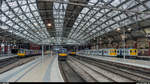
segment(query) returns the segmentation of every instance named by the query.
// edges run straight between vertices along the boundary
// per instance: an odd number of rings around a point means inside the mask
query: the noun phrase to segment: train
[[[117,56],[119,57],[123,57],[124,55],[127,56],[131,56],[129,57],[133,56],[132,57],[138,56],[138,50],[136,49],[130,48],[126,48],[124,49],[117,49]],[[125,49],[125,53],[124,51]]]
[[[138,50],[133,48],[127,48],[123,49],[123,48],[118,49],[112,48],[108,48],[104,49],[92,50],[82,50],[78,52],[77,51],[77,55],[82,55],[83,56],[87,55],[98,56],[108,56],[119,57],[123,57],[124,55],[128,57],[134,57],[138,56]],[[124,51],[125,49],[125,53]]]
[[[66,61],[68,55],[67,50],[66,48],[61,48],[60,50],[59,48],[58,55],[58,60],[61,61]]]
[[[76,51],[75,50],[71,50],[69,53],[69,55],[76,56]]]
[[[14,54],[17,54],[19,58],[20,57],[24,57],[28,56],[41,55],[42,53],[42,51],[40,50],[35,50],[21,49],[13,49],[10,51]]]

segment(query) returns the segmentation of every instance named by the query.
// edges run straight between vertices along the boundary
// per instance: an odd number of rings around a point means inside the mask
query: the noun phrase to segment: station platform
[[[150,56],[136,56],[139,58],[146,58],[150,59]]]
[[[0,55],[0,60],[6,59],[9,58],[16,57],[18,55],[10,54],[3,54],[5,55]]]
[[[54,55],[56,56],[45,55],[47,56],[42,57],[42,56],[37,58],[34,60],[30,62],[18,67],[6,72],[2,74],[0,74],[0,82],[64,82],[64,81],[61,75],[58,64],[58,56]]]
[[[150,69],[150,61],[139,60],[133,59],[126,59],[113,57],[101,56],[84,56],[82,57],[86,57],[98,59],[108,61],[119,63],[120,63],[133,66],[144,68],[146,68]],[[80,56],[80,55],[79,54],[79,56]]]

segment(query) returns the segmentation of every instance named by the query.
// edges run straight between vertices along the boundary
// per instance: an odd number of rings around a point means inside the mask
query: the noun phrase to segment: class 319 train
[[[92,50],[82,50],[76,53],[82,55],[86,55],[99,56],[110,56],[123,57],[125,55],[126,56],[130,56],[135,57],[133,56],[138,56],[138,50],[133,48],[127,48],[123,49],[123,48],[118,49],[112,48],[108,48],[104,49]]]

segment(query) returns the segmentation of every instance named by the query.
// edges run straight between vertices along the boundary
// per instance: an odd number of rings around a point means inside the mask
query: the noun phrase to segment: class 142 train
[[[128,57],[132,57],[130,56],[134,57],[138,56],[138,50],[133,48],[127,48],[123,49],[123,48],[118,49],[112,48],[106,48],[108,49],[104,49],[92,50],[82,50],[78,52],[77,51],[77,55],[82,55],[83,56],[87,55],[98,56],[110,56],[123,57],[124,55]]]
[[[58,55],[58,60],[61,61],[66,61],[68,55],[67,50],[66,48],[61,48],[60,50],[59,48]]]
[[[24,57],[28,56],[41,55],[42,53],[42,51],[40,50],[35,50],[21,49],[13,49],[10,51],[14,54],[17,54],[19,58],[20,57]]]

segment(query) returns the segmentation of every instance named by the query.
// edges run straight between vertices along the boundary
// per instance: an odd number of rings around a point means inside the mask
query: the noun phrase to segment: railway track
[[[32,56],[34,57],[20,58],[16,58],[18,57],[11,58],[0,60],[0,74],[10,70],[16,67],[20,66],[33,60],[37,57],[35,56],[36,57]]]
[[[84,82],[84,80],[77,74],[76,73],[72,68],[71,66],[70,68],[70,66],[67,62],[59,61],[59,64],[60,70],[65,82]]]
[[[141,56],[133,57],[125,56],[126,59],[130,59],[141,60],[146,61],[150,61],[150,58],[147,57],[147,58]],[[122,58],[124,57],[119,57]],[[116,58],[118,58],[117,56]]]
[[[150,80],[150,76],[147,76],[143,74],[128,70],[129,69],[123,69],[119,67],[113,66],[99,61],[91,60],[93,59],[88,59],[84,58],[84,59],[69,57],[69,59],[71,62],[75,62],[78,66],[86,67],[86,69],[85,69],[87,73],[89,73],[94,77],[92,78],[96,78],[96,81],[101,82],[139,82],[148,81]],[[97,79],[100,78],[102,79],[103,78],[103,80]],[[98,75],[96,76],[96,74],[99,74],[99,77]],[[102,77],[105,77],[105,80],[104,78]],[[93,75],[94,73],[95,75]],[[88,70],[89,69],[91,70]]]
[[[145,57],[139,56],[135,57],[129,56],[125,56],[126,59],[132,59],[137,60],[150,61],[150,58],[149,57]],[[122,57],[113,57],[115,58],[124,58]],[[112,57],[113,56],[106,56],[108,57]],[[75,55],[78,56],[80,55]]]
[[[105,69],[100,68],[96,66],[92,65],[89,63],[84,62],[75,58],[70,58],[71,61],[76,63],[77,64],[79,65],[77,66],[81,66],[83,70],[90,74],[91,75],[93,79],[95,79],[94,83],[95,82],[135,82],[133,80],[125,78],[119,75],[113,73],[105,70]]]
[[[17,62],[19,59],[16,57],[12,58],[9,58],[1,60],[0,61],[0,68],[2,68],[8,66],[10,64]]]

